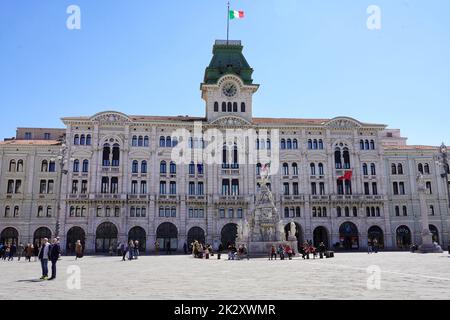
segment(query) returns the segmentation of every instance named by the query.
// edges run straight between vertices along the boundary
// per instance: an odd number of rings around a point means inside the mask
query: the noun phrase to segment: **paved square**
[[[122,262],[120,257],[86,257],[75,262],[74,257],[64,257],[58,263],[58,278],[54,281],[36,281],[40,276],[40,264],[36,262],[0,262],[0,299],[193,299],[197,300],[224,299],[395,299],[450,299],[450,257],[447,253],[422,255],[405,252],[383,252],[378,254],[356,253],[338,253],[334,259],[303,260],[299,258],[289,261],[270,261],[264,258],[253,259],[246,261],[209,260],[194,259],[190,256],[152,256],[140,257],[139,260]],[[81,290],[69,290],[66,283],[69,276],[66,272],[69,265],[78,265],[81,271]],[[369,290],[366,284],[370,275],[366,270],[371,264],[381,268],[380,289]]]

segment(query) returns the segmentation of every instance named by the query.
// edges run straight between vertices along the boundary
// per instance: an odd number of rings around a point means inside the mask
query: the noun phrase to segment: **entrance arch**
[[[143,253],[145,252],[146,248],[146,231],[141,227],[138,226],[131,228],[128,234],[128,241],[133,240],[135,243],[136,239],[139,243],[139,251]]]
[[[372,242],[376,239],[380,248],[384,248],[384,236],[383,232],[381,228],[377,226],[371,226],[368,230],[368,240]]]
[[[225,225],[222,229],[221,234],[221,241],[224,248],[228,248],[229,245],[235,245],[236,243],[237,229],[237,225],[233,223],[230,223]]]
[[[436,226],[430,224],[429,227],[429,229],[432,234],[432,238],[433,242],[435,242],[439,244],[439,232]]]
[[[313,232],[313,246],[317,248],[322,241],[327,249],[329,248],[328,232],[326,228],[322,226],[318,226],[320,227],[316,227]]]
[[[296,233],[295,235],[297,239],[297,250],[300,250],[300,248],[303,244],[304,240],[303,238],[303,234],[301,225],[296,222],[294,222],[296,226]],[[285,237],[284,241],[285,239],[287,242],[288,238],[290,229],[290,223],[289,223],[284,227]]]
[[[12,227],[8,227],[4,229],[3,230],[0,235],[0,243],[3,244],[10,244],[14,243],[18,244],[19,233],[18,233],[17,229],[16,229]]]
[[[118,229],[113,223],[109,222],[104,222],[97,227],[96,234],[96,247],[95,249],[97,253],[106,253],[110,251],[110,249],[115,250],[117,246],[118,234]]]
[[[187,242],[188,248],[196,239],[199,243],[204,244],[205,244],[205,233],[203,229],[199,227],[193,227],[188,231]]]
[[[34,245],[38,244],[38,247],[40,247],[42,243],[44,238],[47,238],[51,243],[51,238],[52,234],[50,229],[46,227],[40,227],[34,232],[33,241]]]
[[[73,227],[67,232],[66,251],[69,254],[75,254],[75,245],[78,240],[81,242],[83,252],[85,249],[85,241],[86,237],[85,232],[81,227]]]
[[[340,238],[340,243],[342,247],[346,250],[358,249],[359,247],[359,238],[357,226],[354,223],[350,222],[345,222],[340,226],[339,230]]]
[[[178,247],[178,232],[177,228],[174,224],[167,222],[160,224],[157,230],[157,241],[159,244],[159,248],[165,250],[176,251]]]
[[[408,226],[402,225],[397,228],[396,233],[396,239],[397,247],[401,249],[408,249],[411,245],[411,238],[412,240],[410,228],[406,227]]]

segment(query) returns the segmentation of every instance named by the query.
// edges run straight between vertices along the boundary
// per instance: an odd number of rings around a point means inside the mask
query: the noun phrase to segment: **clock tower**
[[[235,118],[243,120],[251,124],[252,120],[252,96],[258,90],[259,85],[253,84],[252,74],[253,70],[246,60],[242,52],[243,48],[240,41],[235,41],[217,40],[213,48],[213,57],[209,65],[205,71],[204,81],[201,85],[202,97],[206,104],[206,117],[208,122],[214,122],[223,119]]]

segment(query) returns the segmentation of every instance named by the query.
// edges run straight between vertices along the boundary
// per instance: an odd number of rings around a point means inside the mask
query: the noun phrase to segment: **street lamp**
[[[443,142],[440,148],[440,155],[438,159],[438,161],[436,161],[437,165],[441,166],[442,167],[442,171],[441,176],[444,180],[444,184],[447,190],[448,201],[448,205],[450,209],[450,187],[448,182],[449,170],[449,164],[448,159],[447,148]]]
[[[59,183],[58,187],[58,191],[56,199],[57,203],[56,208],[57,208],[56,213],[55,237],[59,237],[60,229],[60,220],[61,206],[62,184],[63,176],[67,174],[69,170],[65,169],[65,165],[67,164],[67,160],[66,158],[68,149],[67,144],[63,143],[60,148],[56,159],[58,160],[60,171],[59,169],[58,176]]]

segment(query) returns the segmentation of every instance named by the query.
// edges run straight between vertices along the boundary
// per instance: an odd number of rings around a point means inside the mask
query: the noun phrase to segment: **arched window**
[[[260,175],[261,171],[261,167],[262,167],[261,163],[257,163],[256,168],[256,175]]]
[[[227,108],[226,102],[222,102],[222,112],[226,112],[226,106]]]
[[[366,163],[363,163],[362,167],[363,169],[363,175],[368,175],[368,168]]]
[[[293,173],[294,176],[298,176],[298,167],[297,163],[294,162],[292,165]]]
[[[376,216],[379,217],[381,216],[380,209],[379,207],[376,207]]]
[[[345,217],[349,217],[350,215],[350,211],[348,206],[346,206],[345,209]]]
[[[189,175],[195,175],[195,163],[193,162],[192,161],[189,165],[188,172],[189,170]]]
[[[166,174],[167,170],[167,168],[166,161],[161,161],[160,164],[160,173],[162,174]]]
[[[241,112],[246,112],[246,106],[244,102],[242,102],[241,105]]]
[[[312,148],[312,140],[310,139],[308,139],[308,149],[311,150]]]
[[[420,162],[418,165],[418,170],[422,175],[424,173],[423,168],[423,166]]]
[[[431,182],[427,181],[429,182],[426,182],[426,187],[428,194],[432,194],[432,187]]]
[[[288,174],[289,176],[289,167],[287,163],[283,163],[283,175],[287,176]]]
[[[113,146],[112,155],[112,166],[119,166],[120,162],[120,146],[118,144],[114,144]]]
[[[143,138],[144,137],[140,136],[138,138],[138,146],[141,147],[143,146]]]
[[[228,102],[227,106],[227,110],[228,112],[232,112],[232,103],[230,102]]]
[[[399,175],[403,175],[403,167],[401,163],[399,165],[398,163],[397,172]]]
[[[271,140],[269,139],[267,139],[266,144],[267,150],[271,150]]]
[[[133,136],[132,139],[132,146],[136,147],[138,144],[138,140],[137,136]]]
[[[24,165],[23,159],[22,161],[21,159],[17,161],[17,166],[16,171],[19,172],[23,172],[23,163]]]
[[[77,133],[74,137],[74,145],[79,145],[80,143],[80,139],[78,134]]]
[[[172,148],[172,141],[170,136],[167,136],[166,139],[166,147],[170,148],[171,146]]]
[[[292,149],[292,143],[291,139],[287,139],[287,141],[286,145],[287,149]]]
[[[83,173],[87,173],[89,170],[89,162],[88,160],[84,160],[82,166],[82,171]]]
[[[365,149],[368,150],[370,149],[369,141],[367,140],[365,140]]]
[[[9,172],[15,172],[16,170],[16,162],[15,160],[11,160],[9,164]]]
[[[147,163],[146,161],[142,161],[141,164],[141,173],[146,174],[147,172]]]
[[[104,167],[109,166],[110,166],[110,159],[111,149],[109,144],[104,144],[103,149],[103,155],[102,162]]]
[[[175,162],[170,162],[170,174],[176,174],[176,166]]]
[[[233,112],[238,112],[238,106],[237,102],[234,102],[233,105]]]
[[[146,136],[144,138],[144,147],[148,147],[149,145],[149,138],[150,137]]]
[[[371,216],[374,217],[375,217],[376,213],[375,215],[375,208],[373,207],[372,206],[370,212],[371,210]]]
[[[38,206],[37,217],[42,217],[43,215],[43,206]],[[72,206],[71,209],[73,208]]]
[[[43,160],[41,164],[41,172],[47,172],[48,170],[48,164],[47,160]]]
[[[408,215],[407,211],[407,207],[405,206],[404,205],[402,209],[403,211],[403,216],[407,216]]]
[[[214,103],[214,112],[218,112],[219,110],[219,105],[217,101],[215,102]]]
[[[90,134],[89,133],[86,137],[86,145],[89,146],[92,144],[92,138]]]
[[[10,217],[10,207],[8,206],[5,207],[4,217]]]
[[[297,139],[293,139],[293,143],[292,148],[296,150],[297,148],[298,150],[298,140]]]
[[[323,144],[323,140],[321,139],[319,139],[318,146],[319,149],[322,150],[324,149]]]
[[[319,163],[318,166],[319,171],[319,175],[324,175],[324,167],[322,163]]]
[[[280,147],[282,150],[286,149],[286,140],[285,139],[281,139],[281,142]]]
[[[318,143],[317,139],[314,139],[313,142],[313,148],[314,150],[318,149]]]
[[[138,161],[136,160],[135,159],[132,163],[132,173],[138,173]]]
[[[426,174],[430,174],[430,168],[428,163],[427,162],[424,166],[424,173]]]
[[[353,207],[352,211],[353,209],[353,217],[357,217],[358,216],[358,212],[357,207]]]
[[[370,217],[370,207],[366,207],[366,216],[369,217]]]
[[[295,212],[296,217],[301,217],[301,212],[300,207],[296,207],[296,212],[295,210],[296,214]]]
[[[375,144],[374,140],[370,140],[370,148],[371,150],[375,150]]]
[[[315,217],[317,216],[317,211],[316,207],[313,207],[312,210],[312,216]]]
[[[85,145],[86,144],[86,140],[85,135],[81,135],[80,140],[80,145]]]
[[[397,173],[397,168],[396,164],[391,164],[391,173],[392,175],[396,175]]]
[[[400,216],[400,210],[399,206],[395,206],[395,216]]]
[[[364,150],[364,141],[362,140],[360,140],[360,150]]]
[[[337,215],[337,217],[341,217],[342,215],[342,211],[341,207],[338,206],[336,209]]]
[[[286,207],[284,209],[284,214],[285,218],[289,218],[289,209],[290,208]]]
[[[76,159],[75,161],[74,159],[73,168],[73,172],[77,172],[75,173],[79,172],[79,167],[80,163],[78,159]]]
[[[310,174],[314,176],[315,174],[316,176],[316,170],[315,163],[311,163],[310,166]]]
[[[376,165],[373,163],[372,162],[370,168],[371,166],[371,175],[376,175]]]
[[[341,151],[340,148],[336,148],[335,151],[335,165],[336,169],[342,169]]]
[[[434,216],[435,215],[434,206],[432,205],[430,205],[429,210],[429,215]]]
[[[165,141],[165,137],[161,136],[160,139],[159,146],[161,147],[165,147],[166,146]]]
[[[343,155],[344,165],[344,169],[350,169],[350,154],[348,149],[346,148],[344,148]]]
[[[325,207],[323,207],[322,211],[322,215],[323,217],[327,217],[327,208]]]

